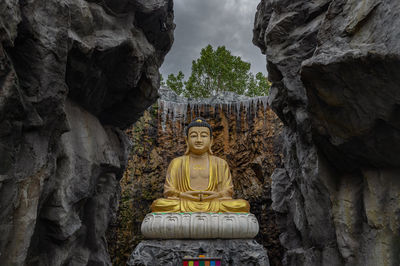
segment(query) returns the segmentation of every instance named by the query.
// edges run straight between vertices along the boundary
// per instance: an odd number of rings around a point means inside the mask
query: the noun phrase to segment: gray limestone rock
[[[248,266],[252,265],[263,266],[269,266],[269,262],[267,252],[262,245],[258,244],[255,240],[245,239],[234,239],[226,240],[219,239],[215,240],[145,240],[140,243],[133,252],[127,264],[131,266],[135,266],[166,265],[171,266],[182,265],[182,258],[186,256],[193,257],[197,257],[204,254],[207,257],[222,257],[222,265],[230,265],[234,266],[239,265]]]
[[[115,215],[119,194],[119,182],[126,165],[130,143],[121,130],[133,123],[143,110],[155,101],[159,84],[158,70],[173,41],[173,19],[172,0],[155,1],[88,1],[78,0],[56,1],[24,1],[6,0],[0,2],[0,265],[110,265],[105,234],[109,222]]]
[[[398,235],[400,228],[398,218],[400,203],[394,200],[400,193],[398,186],[400,141],[399,111],[400,101],[399,74],[400,43],[398,38],[400,29],[399,22],[400,3],[396,1],[365,0],[320,0],[316,1],[296,0],[262,0],[258,7],[255,19],[253,41],[267,57],[267,67],[272,86],[269,97],[269,103],[285,124],[284,155],[285,169],[274,172],[272,190],[273,208],[278,212],[277,218],[283,232],[280,239],[287,251],[282,261],[284,265],[396,265],[400,263]]]
[[[396,14],[400,9],[400,4],[395,1],[354,1],[337,1],[328,11],[319,31],[319,44],[312,57],[302,63],[301,77],[306,87],[309,102],[311,119],[315,130],[316,142],[324,152],[327,157],[336,167],[348,170],[365,167],[400,167],[399,152],[400,154],[400,123],[398,118],[400,113],[400,43],[398,39],[400,32],[400,20]],[[334,11],[340,8],[340,13]]]

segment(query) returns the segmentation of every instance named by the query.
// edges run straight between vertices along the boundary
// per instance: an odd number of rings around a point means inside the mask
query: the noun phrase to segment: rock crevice
[[[113,226],[111,251],[116,265],[124,265],[128,259],[126,254],[132,253],[132,246],[136,246],[143,238],[140,229],[145,215],[151,212],[150,205],[155,199],[163,197],[163,187],[169,163],[175,158],[183,155],[186,149],[184,128],[197,116],[205,118],[213,128],[214,143],[212,148],[214,155],[225,159],[229,165],[234,185],[235,198],[248,200],[251,206],[251,211],[258,219],[260,226],[260,233],[256,236],[256,240],[267,249],[271,265],[280,265],[279,259],[282,255],[282,248],[279,243],[278,238],[279,231],[275,222],[275,215],[271,208],[270,190],[271,186],[271,175],[274,169],[281,166],[281,147],[280,142],[281,124],[278,118],[267,105],[267,97],[256,97],[252,98],[227,92],[205,99],[189,99],[180,97],[170,90],[165,88],[161,88],[158,103],[144,113],[143,117],[127,132],[133,143],[132,156],[125,174],[121,181],[122,187],[122,197],[117,224]]]

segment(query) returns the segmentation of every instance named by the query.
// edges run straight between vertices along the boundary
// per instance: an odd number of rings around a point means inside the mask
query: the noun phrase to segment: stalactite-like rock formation
[[[399,122],[400,90],[400,44],[399,40],[400,30],[400,3],[396,1],[323,0],[319,1],[293,0],[261,0],[256,16],[253,41],[266,54],[269,78],[272,83],[269,103],[284,123],[284,168],[275,170],[272,179],[272,197],[274,210],[280,213],[283,232],[280,239],[286,249],[284,265],[400,265],[399,245],[400,215],[400,180],[400,126]]]
[[[119,193],[119,181],[125,168],[129,152],[129,141],[121,130],[134,122],[142,111],[156,100],[159,83],[158,70],[173,41],[173,21],[172,0],[157,1],[125,0],[85,1],[81,0],[49,1],[34,0],[30,1],[2,0],[0,4],[0,265],[111,265],[104,236],[109,222],[115,214]]]
[[[275,222],[275,215],[271,208],[271,200],[270,196],[271,182],[270,176],[276,167],[281,167],[281,124],[278,118],[267,105],[267,97],[252,98],[226,93],[210,98],[198,101],[181,98],[171,91],[163,89],[159,91],[161,96],[157,104],[144,115],[128,133],[133,141],[132,159],[128,164],[128,169],[122,181],[122,198],[119,215],[119,223],[115,225],[118,231],[114,236],[114,243],[119,243],[119,250],[113,247],[116,265],[122,265],[133,250],[132,239],[135,246],[141,239],[140,226],[145,215],[150,212],[150,206],[153,200],[162,197],[163,187],[168,166],[173,158],[183,155],[186,147],[184,139],[184,128],[195,116],[202,116],[212,125],[214,138],[213,151],[216,156],[223,158],[227,161],[231,169],[236,197],[248,200],[251,206],[251,212],[257,216],[260,224],[260,232],[256,239],[267,248],[271,265],[280,265],[282,250],[278,239],[279,231]]]

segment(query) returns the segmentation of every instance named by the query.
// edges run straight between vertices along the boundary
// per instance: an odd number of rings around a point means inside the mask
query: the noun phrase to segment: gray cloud
[[[219,46],[225,45],[227,49],[231,51],[233,55],[240,56],[243,60],[251,63],[251,71],[254,73],[261,72],[266,74],[265,57],[256,46],[252,45],[252,32],[256,8],[260,0],[174,0],[174,8],[176,29],[175,30],[175,41],[160,70],[165,78],[171,73],[176,73],[181,69],[185,75],[185,79],[190,75],[192,61],[200,56],[200,50],[210,43],[215,48]]]

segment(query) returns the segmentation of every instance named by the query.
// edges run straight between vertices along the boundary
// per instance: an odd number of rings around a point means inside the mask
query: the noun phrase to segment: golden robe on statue
[[[233,189],[232,180],[228,165],[224,159],[209,155],[209,179],[208,188],[202,191],[212,191],[220,193],[221,198],[215,198],[211,200],[204,200],[204,201],[179,198],[180,192],[195,191],[200,191],[191,188],[190,181],[190,177],[189,156],[185,155],[173,160],[170,164],[167,171],[166,180],[164,187],[164,194],[165,198],[155,200],[151,206],[152,212],[226,212],[249,213],[250,209],[249,203],[245,200],[239,199],[232,199]]]

